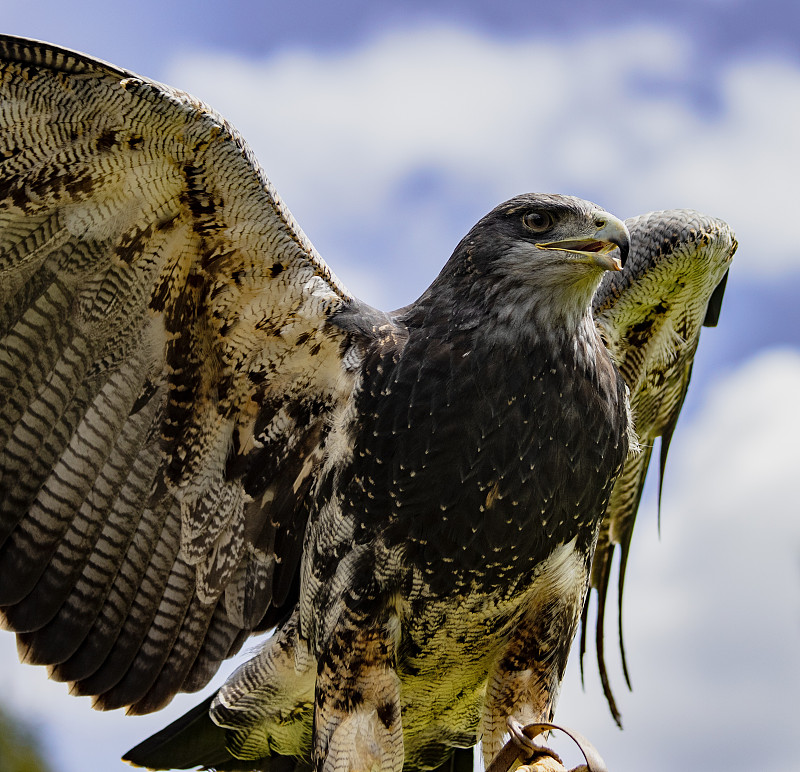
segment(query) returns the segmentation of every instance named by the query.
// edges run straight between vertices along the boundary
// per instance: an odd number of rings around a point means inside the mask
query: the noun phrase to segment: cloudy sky
[[[591,738],[614,772],[676,769],[796,771],[797,696],[800,683],[800,507],[798,503],[800,412],[800,250],[797,179],[800,163],[800,5],[786,0],[617,0],[546,3],[535,0],[359,0],[275,2],[156,2],[3,0],[2,30],[75,48],[192,92],[220,110],[243,132],[306,233],[350,290],[380,308],[398,307],[422,292],[468,227],[498,202],[526,190],[561,192],[590,198],[623,218],[658,208],[693,207],[729,220],[740,240],[719,328],[704,332],[690,394],[671,451],[658,537],[653,490],[643,502],[628,571],[624,615],[633,693],[625,691],[613,645],[608,656],[626,729],[618,731],[606,710],[591,656],[584,692],[573,657],[556,718]],[[0,634],[0,702],[34,724],[55,772],[117,772],[120,753],[194,704],[198,696],[182,696],[161,714],[143,719],[97,713],[36,670],[17,664],[12,635]]]

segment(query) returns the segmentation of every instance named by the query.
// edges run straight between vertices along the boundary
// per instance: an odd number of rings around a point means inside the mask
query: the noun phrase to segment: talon
[[[534,738],[546,731],[554,729],[564,732],[577,744],[586,761],[586,766],[578,768],[582,772],[608,772],[607,766],[593,745],[585,738],[573,730],[547,722],[539,722],[524,726],[517,720],[509,717],[507,723],[511,737],[490,764],[485,772],[508,772],[522,756],[525,772],[562,772],[564,768],[560,758],[548,748],[533,742]],[[547,757],[551,759],[558,766],[554,766]]]
[[[507,718],[507,725],[512,739],[519,747],[522,752],[521,756],[524,765],[529,765],[538,757],[544,755],[552,757],[563,767],[563,763],[559,755],[546,746],[534,742],[534,738],[543,732],[532,734],[526,733],[527,727],[523,726],[520,722],[512,717]]]

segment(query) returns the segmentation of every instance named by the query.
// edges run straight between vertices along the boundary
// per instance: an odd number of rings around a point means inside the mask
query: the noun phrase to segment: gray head
[[[630,236],[624,223],[595,204],[572,196],[532,193],[518,196],[497,206],[476,224],[459,244],[445,267],[426,295],[455,292],[462,298],[470,298],[472,307],[479,304],[483,309],[521,318],[531,314],[545,318],[551,325],[560,325],[586,315],[593,295],[605,271],[620,271],[630,249]]]
[[[519,270],[523,270],[526,263],[532,275],[544,266],[563,266],[565,276],[583,266],[599,275],[606,270],[620,270],[626,259],[630,248],[629,232],[623,222],[595,204],[575,197],[552,194],[531,193],[515,197],[497,206],[477,223],[462,241],[455,253],[465,248],[480,264],[475,266],[483,271],[496,272],[512,266],[514,261],[503,260],[504,255],[514,253],[520,256]]]

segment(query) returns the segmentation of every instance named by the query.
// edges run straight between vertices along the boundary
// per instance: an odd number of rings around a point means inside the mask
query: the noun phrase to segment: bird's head
[[[476,224],[462,243],[473,245],[472,256],[489,272],[513,271],[539,284],[544,271],[556,281],[561,280],[571,283],[575,275],[595,274],[599,278],[605,270],[620,271],[630,250],[630,236],[624,222],[592,203],[572,196],[533,193],[518,196],[499,205]]]
[[[548,315],[550,322],[556,324],[585,317],[588,313],[591,299],[605,271],[621,271],[630,249],[630,236],[624,223],[595,204],[570,196],[534,193],[518,196],[497,206],[476,224],[458,246],[440,278],[467,294],[477,303],[502,313],[504,308],[518,319],[532,313]]]

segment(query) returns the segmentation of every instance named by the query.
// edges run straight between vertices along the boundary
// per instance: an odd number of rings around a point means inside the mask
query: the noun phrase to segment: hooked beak
[[[584,262],[590,262],[606,270],[621,271],[630,251],[630,236],[627,228],[623,222],[614,216],[606,212],[599,212],[594,219],[594,223],[597,229],[585,239],[572,239],[536,244],[537,248],[548,250],[559,250],[589,258]],[[619,248],[619,257],[609,254]]]

